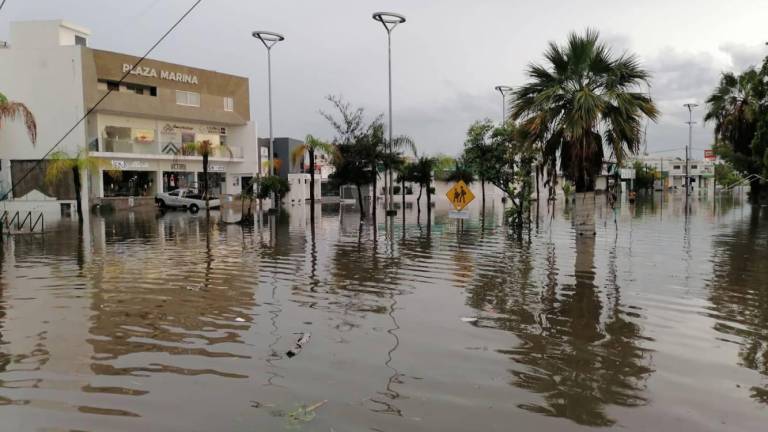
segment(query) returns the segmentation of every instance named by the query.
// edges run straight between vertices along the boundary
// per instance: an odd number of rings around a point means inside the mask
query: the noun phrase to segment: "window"
[[[101,90],[119,91],[119,83],[116,81],[99,79],[97,83],[97,88]]]
[[[176,90],[176,103],[179,105],[198,107],[200,106],[200,94],[195,92],[182,91]]]
[[[234,105],[234,99],[231,97],[224,97],[224,110],[227,111],[233,111]]]
[[[673,168],[674,170],[678,170],[682,167],[679,165],[674,165]]]
[[[126,85],[126,89],[131,92],[141,95],[157,96],[157,88],[152,86],[143,85],[139,84],[127,83]]]
[[[698,165],[691,165],[691,169],[698,169]]]
[[[179,196],[180,191],[178,189],[174,191],[173,191],[168,194],[170,196],[176,197]]]
[[[75,45],[78,46],[83,46],[83,47],[87,46],[87,41],[85,37],[77,35],[75,35]]]

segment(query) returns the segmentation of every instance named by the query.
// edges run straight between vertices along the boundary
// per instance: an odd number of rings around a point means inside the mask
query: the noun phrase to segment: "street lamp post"
[[[692,143],[692,125],[696,123],[692,121],[692,110],[698,106],[697,104],[693,103],[688,103],[683,105],[683,106],[687,108],[689,112],[689,121],[685,123],[689,124],[689,138],[688,143],[685,154],[686,158],[685,165],[685,178],[686,198],[686,202],[690,192],[689,162]]]
[[[271,50],[274,45],[285,39],[282,34],[262,30],[252,31],[252,36],[260,40],[267,49],[268,67],[268,106],[269,128],[269,153],[268,157],[270,174],[274,174],[274,141],[272,123],[272,93],[271,70]],[[258,153],[258,165],[259,163],[257,178],[261,177],[262,160],[261,159],[261,147],[259,144]],[[271,199],[273,208],[275,203],[274,194],[273,193]]]
[[[512,91],[514,89],[510,86],[500,85],[495,87],[495,91],[496,90],[501,93],[502,97],[502,119],[501,123],[503,126],[506,121],[506,97],[507,93]]]
[[[389,114],[388,137],[388,148],[391,161],[393,149],[392,147],[393,131],[392,106],[392,73],[391,50],[391,32],[396,26],[405,22],[406,18],[402,15],[390,12],[376,12],[372,14],[372,18],[381,23],[387,32],[388,52],[388,89],[389,105],[388,110]],[[391,207],[393,202],[392,189],[392,173],[390,167],[385,175],[385,185],[386,189],[385,198],[385,206],[387,216],[392,216],[397,213]]]

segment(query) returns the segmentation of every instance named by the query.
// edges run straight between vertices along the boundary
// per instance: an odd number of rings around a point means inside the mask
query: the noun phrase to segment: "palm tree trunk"
[[[577,236],[595,236],[595,196],[594,192],[581,192],[575,194],[574,222],[574,226]]]
[[[420,187],[419,192],[417,199],[417,219],[421,220],[420,219],[420,211],[421,213],[420,204],[420,200],[422,196],[423,186],[424,185],[420,183],[419,186]]]
[[[78,166],[73,166],[72,171],[75,191],[76,203],[76,208],[78,216],[78,220],[81,225],[83,222],[83,218],[81,198],[81,185],[80,172]]]
[[[203,185],[203,194],[206,204],[206,214],[209,215],[210,213],[209,209],[208,190],[209,185],[208,182],[208,159],[209,155],[206,151],[203,155],[203,170],[204,174]]]
[[[364,211],[362,195],[361,188],[360,184],[356,184],[357,191],[358,195],[358,202],[360,209],[360,217],[361,221],[364,220],[365,216],[365,211]]]
[[[371,214],[374,221],[374,225],[376,224],[377,208],[377,177],[376,164],[375,161],[372,165],[372,172],[373,198]],[[385,199],[386,197],[386,191],[385,193]],[[386,179],[386,172],[385,177]]]
[[[482,212],[481,216],[483,220],[485,217],[485,206],[486,202],[485,185],[485,178],[481,179],[481,185],[482,205],[482,209],[481,207]]]
[[[431,222],[431,179],[428,179],[427,182],[426,186],[427,186],[426,190],[427,198],[427,216],[428,222],[427,220],[428,226]]]
[[[761,199],[762,187],[760,178],[753,178],[750,182],[750,186],[749,199],[750,203],[754,204],[758,204]]]
[[[314,223],[315,210],[314,206],[315,202],[315,198],[314,194],[315,188],[315,173],[314,150],[310,148],[308,152],[309,153],[310,185],[310,194],[309,192],[310,200],[310,221],[313,227]]]
[[[405,225],[405,194],[405,178],[401,183],[402,206],[401,210],[403,215],[403,225]]]

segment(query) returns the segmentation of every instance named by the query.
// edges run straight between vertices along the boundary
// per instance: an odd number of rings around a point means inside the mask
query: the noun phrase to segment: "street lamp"
[[[252,32],[252,36],[260,40],[267,49],[268,67],[268,104],[269,126],[269,155],[268,155],[270,175],[274,174],[274,159],[272,117],[272,95],[271,72],[271,50],[273,46],[285,39],[283,35],[268,31],[258,30]],[[261,154],[261,147],[259,144],[258,159],[258,173],[257,177],[260,178],[262,165]],[[274,208],[274,194],[272,194],[272,204]]]
[[[689,124],[689,136],[688,145],[686,148],[685,157],[686,155],[685,172],[686,201],[690,193],[689,163],[690,154],[690,150],[692,145],[692,125],[696,123],[692,121],[692,110],[698,106],[697,104],[693,103],[688,103],[683,105],[683,106],[687,108],[689,112],[689,121],[685,123]]]
[[[502,126],[506,121],[506,94],[514,90],[511,86],[501,85],[495,87],[495,91],[496,90],[501,93],[502,97]]]
[[[393,149],[392,146],[393,133],[392,110],[392,73],[391,50],[391,31],[398,25],[406,22],[406,18],[402,15],[390,12],[376,12],[371,15],[373,19],[381,23],[387,32],[388,52],[388,72],[389,114],[388,137],[388,148],[391,158]],[[392,174],[391,167],[385,175],[385,188],[386,186],[385,203],[386,213],[389,217],[397,213],[390,208],[393,200],[392,193]]]

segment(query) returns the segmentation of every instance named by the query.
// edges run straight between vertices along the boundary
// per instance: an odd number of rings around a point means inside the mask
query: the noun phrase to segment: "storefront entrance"
[[[104,197],[126,197],[130,196],[139,197],[148,197],[153,196],[156,192],[154,182],[155,172],[149,171],[105,171],[102,175],[104,190]]]

